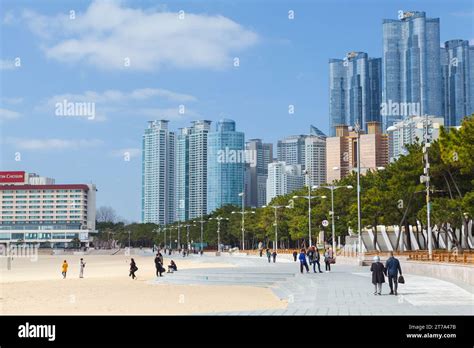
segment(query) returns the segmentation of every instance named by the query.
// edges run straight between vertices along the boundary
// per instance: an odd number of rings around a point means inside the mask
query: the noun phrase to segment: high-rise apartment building
[[[426,117],[418,116],[413,116],[396,123],[387,129],[389,144],[389,158],[391,162],[396,160],[399,157],[407,153],[406,149],[406,145],[423,141],[424,137],[424,132],[423,123]],[[429,116],[427,117],[432,123],[432,131],[431,135],[433,140],[436,140],[439,136],[439,128],[444,125],[444,118],[440,117]]]
[[[295,136],[290,136],[278,141],[277,146],[277,160],[280,162],[284,162],[289,165],[301,165],[304,171],[305,159],[305,139],[308,135],[293,135]]]
[[[443,116],[442,99],[442,84],[440,62],[440,23],[439,18],[427,18],[425,12],[411,11],[399,11],[398,19],[383,19],[383,52],[382,73],[383,77],[382,90],[382,106],[381,110],[383,126],[383,131],[394,123],[410,116],[430,115]]]
[[[445,126],[459,126],[463,118],[474,113],[474,46],[470,46],[468,40],[450,40],[445,42],[445,46],[441,50],[441,58],[444,96],[443,101],[443,106],[445,122]]]
[[[142,222],[146,223],[167,224],[175,221],[175,133],[168,130],[168,120],[157,120],[155,121],[150,121],[142,139],[142,199],[141,218]]]
[[[231,204],[238,206],[242,206],[242,200],[238,193],[244,192],[244,176],[246,159],[244,133],[236,131],[236,126],[234,120],[224,119],[218,122],[215,131],[208,134],[207,171],[208,176],[207,185],[207,212],[209,213],[223,206]]]
[[[245,202],[247,206],[256,207],[260,207],[266,203],[266,182],[268,174],[268,164],[273,162],[273,144],[269,143],[263,143],[261,139],[250,139],[246,144],[247,155],[253,160],[246,162],[246,171],[247,175],[246,188],[246,200]]]
[[[311,135],[305,138],[305,168],[307,174],[309,174],[305,176],[305,185],[309,186],[320,185],[326,183],[326,137],[324,134],[319,136],[315,135]]]
[[[194,121],[192,126],[180,129],[177,139],[176,150],[176,195],[177,199],[176,220],[183,221],[201,216],[207,213],[207,192],[208,174],[207,170],[208,152],[208,136],[211,125],[211,121],[205,120]]]
[[[336,126],[336,136],[327,138],[326,140],[327,178],[327,182],[330,183],[347,175],[352,171],[357,169],[357,134],[353,131],[349,131],[348,126]],[[371,170],[375,170],[380,167],[385,167],[388,163],[388,135],[381,133],[380,123],[376,122],[371,122],[367,124],[368,133],[360,133],[360,159],[361,173]]]
[[[367,122],[380,121],[380,109],[382,93],[381,85],[382,81],[382,62],[381,58],[369,58],[367,53],[361,52],[351,52],[343,59],[330,59],[329,64],[329,69],[330,103],[329,107],[330,121],[330,132],[331,136],[335,135],[336,126],[341,125],[354,125],[357,121],[365,131],[367,129]]]
[[[266,194],[266,203],[269,204],[273,198],[290,193],[304,186],[304,179],[302,172],[301,165],[289,165],[284,162],[272,162],[268,166],[268,174]]]

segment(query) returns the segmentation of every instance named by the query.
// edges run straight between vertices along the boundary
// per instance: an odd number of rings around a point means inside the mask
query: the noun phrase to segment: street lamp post
[[[214,218],[210,218],[209,220],[216,220],[218,224],[217,235],[218,238],[217,243],[217,255],[220,255],[220,225],[222,220],[229,220],[228,218],[220,217],[222,216],[218,216]]]
[[[189,228],[192,226],[197,226],[194,224],[186,224],[185,226],[187,229],[187,249],[190,249],[189,238]]]
[[[202,252],[203,248],[203,227],[204,223],[208,222],[204,220],[203,219],[202,215],[201,214],[201,219],[198,221],[192,221],[195,223],[200,223],[201,227],[200,240],[200,249]]]
[[[183,227],[185,226],[180,224],[182,223],[178,222],[177,228],[178,232],[177,239],[178,247],[177,245],[178,252],[181,248],[180,233],[181,227]]]
[[[131,242],[131,231],[130,230],[128,231],[129,237],[129,250],[130,252]]]
[[[331,191],[331,207],[332,227],[332,241],[333,249],[334,253],[336,251],[335,234],[335,225],[334,214],[335,216],[334,207],[334,190],[338,189],[339,188],[345,188],[352,189],[353,187],[352,185],[342,186],[337,186],[333,185],[327,186],[321,186],[315,185],[317,186],[313,186],[313,189],[323,188],[330,189]]]
[[[242,197],[242,211],[233,211],[230,213],[235,214],[241,214],[242,216],[241,221],[242,241],[242,250],[245,250],[245,214],[250,214],[248,213],[255,214],[255,211],[247,211],[247,213],[244,209],[245,205],[244,200],[245,194],[246,193],[242,192],[238,195]]]
[[[430,176],[429,171],[430,167],[429,158],[429,148],[431,145],[431,133],[432,121],[428,119],[428,115],[426,115],[423,121],[424,137],[424,144],[423,148],[424,160],[424,175],[420,176],[421,183],[425,183],[426,187],[426,194],[427,216],[427,223],[428,245],[428,249],[429,259],[432,260],[432,233],[430,219],[431,208],[430,197]]]
[[[276,253],[278,250],[278,225],[277,210],[281,208],[292,208],[293,201],[290,201],[289,205],[279,205],[265,206],[267,205],[262,206],[262,208],[266,208],[269,207],[274,209],[274,220],[275,232],[275,236],[274,249]]]
[[[309,185],[308,188],[308,196],[293,196],[293,199],[300,198],[308,199],[309,206],[308,207],[308,218],[309,222],[308,226],[309,230],[308,232],[309,236],[309,246],[312,246],[311,229],[311,199],[318,198],[326,199],[326,196],[311,196],[311,185]]]

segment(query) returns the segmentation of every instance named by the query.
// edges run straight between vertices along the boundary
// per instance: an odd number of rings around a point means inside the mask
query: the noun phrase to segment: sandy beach
[[[130,257],[122,255],[73,255],[61,256],[39,255],[37,262],[26,258],[17,258],[13,260],[11,270],[7,270],[5,257],[0,260],[0,314],[9,315],[17,314],[48,315],[122,314],[160,315],[208,314],[215,312],[286,308],[287,303],[277,298],[269,288],[234,285],[230,286],[214,285],[186,285],[154,284],[150,281],[156,279],[153,257],[133,255],[139,269],[137,273],[138,279],[133,281],[128,275]],[[196,262],[191,258],[185,259],[175,256],[179,269],[196,268],[222,268],[235,267],[231,264]],[[83,280],[79,278],[79,260],[82,256],[87,261]],[[61,264],[65,258],[69,264],[67,279],[62,279]],[[170,260],[165,259],[165,267]],[[169,277],[174,275],[164,274]]]

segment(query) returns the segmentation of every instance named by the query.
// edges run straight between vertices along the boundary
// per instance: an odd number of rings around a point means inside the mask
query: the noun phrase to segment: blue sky
[[[349,51],[364,51],[373,57],[380,57],[382,50],[382,18],[397,18],[397,10],[419,10],[441,19],[441,41],[460,38],[474,41],[474,10],[472,1],[455,0],[395,1],[385,0],[269,1],[125,1],[117,2],[0,0],[0,64],[0,170],[24,170],[56,178],[58,183],[96,183],[98,188],[98,205],[112,205],[120,216],[130,221],[138,221],[140,213],[141,159],[140,155],[141,137],[148,120],[167,118],[172,129],[178,129],[197,119],[217,120],[223,117],[235,119],[238,129],[244,131],[247,139],[258,137],[271,142],[288,135],[307,133],[311,123],[327,133],[328,127],[328,58],[341,58]],[[95,103],[95,118],[56,116],[54,103],[64,100]],[[295,105],[295,114],[288,114],[289,104]],[[178,113],[179,105],[185,105],[185,114]],[[125,151],[131,155],[130,161],[123,160]],[[294,10],[294,19],[287,18],[290,10]],[[179,10],[184,10],[184,18],[178,19]],[[15,66],[15,58],[20,58],[21,66]],[[241,64],[234,66],[236,56]]]

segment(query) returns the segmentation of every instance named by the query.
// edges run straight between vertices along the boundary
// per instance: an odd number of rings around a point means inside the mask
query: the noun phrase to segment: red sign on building
[[[25,181],[25,172],[23,171],[1,171],[0,174],[0,183],[24,183]]]

